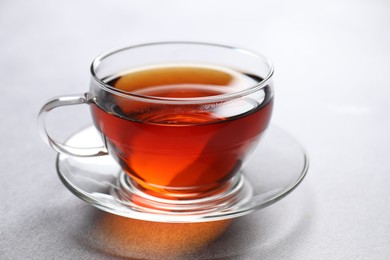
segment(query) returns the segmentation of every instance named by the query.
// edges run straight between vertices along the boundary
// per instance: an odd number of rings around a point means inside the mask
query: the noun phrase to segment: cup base
[[[133,192],[135,190],[140,193],[149,195],[152,197],[156,197],[169,200],[189,200],[200,199],[213,196],[218,194],[222,194],[229,190],[236,183],[238,179],[232,179],[232,176],[227,176],[230,178],[225,178],[219,181],[212,184],[195,186],[178,187],[168,186],[161,186],[147,183],[140,179],[133,176],[125,171],[129,178],[127,178],[128,186],[132,187],[131,191]]]
[[[197,213],[202,214],[210,211],[229,209],[240,205],[247,202],[253,197],[253,191],[251,186],[242,174],[238,174],[229,180],[221,187],[215,190],[204,193],[183,194],[177,193],[174,194],[170,193],[165,194],[165,198],[161,196],[156,196],[147,192],[122,171],[118,179],[118,184],[111,192],[117,202],[142,212],[152,212],[168,214],[172,211],[172,214],[190,214],[192,215]]]

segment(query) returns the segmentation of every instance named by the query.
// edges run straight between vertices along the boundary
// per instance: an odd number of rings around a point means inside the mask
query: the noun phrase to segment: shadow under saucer
[[[93,210],[95,211],[94,220],[85,232],[79,232],[84,234],[79,238],[90,247],[113,256],[123,257],[133,259],[174,259],[191,254],[203,248],[219,237],[228,227],[232,223],[232,219],[217,221],[194,223],[173,223],[153,222],[127,218],[112,214]]]
[[[87,246],[101,252],[114,256],[131,259],[185,259],[189,260],[198,259],[263,259],[272,258],[280,251],[292,253],[304,239],[310,229],[313,212],[312,202],[313,196],[309,196],[304,188],[287,199],[262,211],[256,212],[240,218],[196,223],[171,223],[153,222],[131,219],[99,211],[93,210],[88,226],[80,227],[85,230],[77,234],[83,234],[79,239]]]

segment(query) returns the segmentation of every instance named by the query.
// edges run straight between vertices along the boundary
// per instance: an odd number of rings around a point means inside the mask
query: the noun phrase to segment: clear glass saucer
[[[141,207],[128,201],[127,199],[138,195],[129,190],[127,176],[110,156],[88,157],[74,157],[62,154],[58,155],[56,164],[59,177],[68,189],[79,198],[102,210],[125,217],[136,219],[152,221],[179,223],[200,222],[220,220],[238,217],[266,207],[285,197],[299,185],[307,173],[309,164],[308,157],[304,150],[298,142],[282,129],[271,125],[258,146],[241,170],[236,183],[238,190],[233,197],[228,197],[221,200],[205,199],[194,204],[206,203],[206,210],[188,210],[188,205],[179,204],[171,210],[155,210],[155,207]],[[101,146],[102,142],[98,132],[91,126],[76,133],[65,144],[83,147]],[[159,205],[165,201],[158,201]]]

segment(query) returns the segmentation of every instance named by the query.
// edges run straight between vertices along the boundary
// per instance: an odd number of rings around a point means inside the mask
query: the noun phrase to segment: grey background
[[[44,145],[38,134],[36,118],[41,105],[52,96],[85,92],[88,88],[90,62],[99,53],[109,48],[152,41],[173,40],[192,40],[217,42],[241,46],[263,53],[270,57],[276,67],[275,84],[277,97],[272,122],[291,132],[306,146],[311,158],[311,166],[308,177],[300,187],[285,199],[263,210],[236,220],[220,239],[187,257],[197,259],[389,259],[390,251],[390,89],[390,2],[385,0],[272,1],[228,0],[166,1],[84,0],[57,1],[41,0],[23,1],[1,0],[0,5],[0,225],[0,259],[104,259],[139,258],[143,255],[127,248],[125,244],[111,244],[99,230],[99,222],[107,215],[74,197],[60,182],[55,171],[55,152]],[[57,118],[57,132],[64,137],[82,125],[88,114],[87,108],[59,112]]]

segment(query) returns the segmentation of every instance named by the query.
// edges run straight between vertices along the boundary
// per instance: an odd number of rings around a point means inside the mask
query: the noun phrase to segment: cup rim
[[[189,41],[163,41],[161,42],[155,42],[145,43],[110,49],[97,56],[92,62],[90,66],[90,72],[95,83],[101,88],[106,91],[121,97],[147,102],[181,104],[191,104],[202,103],[217,102],[235,99],[249,95],[263,88],[269,84],[274,73],[274,68],[272,62],[264,55],[239,47],[216,43]],[[104,59],[119,52],[127,50],[158,45],[201,45],[228,49],[249,55],[258,59],[265,63],[268,67],[268,74],[260,81],[247,88],[235,92],[231,92],[219,95],[203,97],[189,97],[181,98],[163,97],[149,96],[130,92],[117,89],[109,85],[97,76],[95,71]]]

